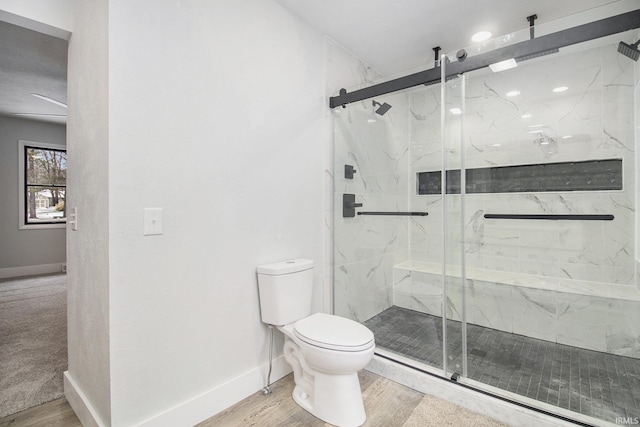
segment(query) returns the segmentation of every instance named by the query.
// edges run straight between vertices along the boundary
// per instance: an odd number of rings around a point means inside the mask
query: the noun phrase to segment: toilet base
[[[300,387],[294,373],[294,380],[296,384],[292,394],[294,401],[300,406],[318,418],[324,421],[339,427],[358,427],[365,423],[366,417],[359,381],[357,373],[345,375],[328,375],[316,373],[313,380],[314,385],[313,396],[309,396],[301,386]]]

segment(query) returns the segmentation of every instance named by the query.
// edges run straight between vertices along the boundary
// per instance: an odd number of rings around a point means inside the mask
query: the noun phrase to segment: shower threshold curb
[[[423,393],[432,395],[510,425],[516,425],[524,427],[554,427],[558,426],[573,427],[577,425],[588,426],[608,427],[617,426],[612,423],[579,414],[571,414],[571,418],[525,404],[446,378],[436,369],[423,366],[403,357],[377,348],[374,357],[365,369],[376,374]]]

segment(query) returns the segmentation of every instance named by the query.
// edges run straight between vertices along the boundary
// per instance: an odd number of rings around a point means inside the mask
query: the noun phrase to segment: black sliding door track
[[[565,47],[638,28],[640,27],[640,9],[596,21],[528,40],[471,57],[466,58],[463,62],[452,62],[446,65],[446,77],[450,78],[463,73],[483,68],[495,63],[513,58],[522,60],[544,55],[552,51]],[[345,89],[341,90],[339,95],[330,98],[330,108],[345,106],[350,103],[406,89],[420,85],[427,85],[437,83],[441,80],[440,66],[434,68],[402,77],[348,93]]]

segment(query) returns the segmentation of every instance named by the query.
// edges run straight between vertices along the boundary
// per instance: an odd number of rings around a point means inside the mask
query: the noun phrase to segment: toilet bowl
[[[357,427],[365,422],[366,416],[357,372],[366,366],[373,357],[375,346],[373,333],[362,324],[342,317],[321,313],[311,314],[310,305],[313,263],[309,260],[300,259],[258,267],[258,278],[263,322],[274,326],[285,335],[284,352],[285,360],[293,367],[295,387],[292,396],[296,403],[315,416],[331,424],[341,427]]]

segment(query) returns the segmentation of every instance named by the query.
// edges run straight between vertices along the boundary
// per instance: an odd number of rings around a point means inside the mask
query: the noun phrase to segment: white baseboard
[[[99,416],[85,395],[74,380],[68,371],[65,371],[63,376],[64,384],[64,393],[65,397],[68,402],[83,426],[84,427],[107,427],[110,425],[104,422]]]
[[[28,266],[19,267],[5,268],[0,269],[0,279],[10,278],[44,274],[57,273],[63,272],[63,267],[64,265],[66,270],[66,263],[55,263],[53,264],[48,264]]]
[[[145,427],[153,427],[180,426],[191,427],[211,417],[260,390],[265,386],[265,382],[268,371],[268,363],[250,370],[250,371],[195,397],[166,410],[135,425]],[[76,414],[84,427],[109,427],[99,416],[67,370],[64,374],[64,387],[65,397]],[[281,356],[274,359],[271,379],[272,383],[292,372],[291,367]]]
[[[250,370],[246,373],[182,403],[150,418],[136,425],[143,427],[153,427],[180,426],[191,427],[219,413],[238,402],[262,389],[266,385],[265,382],[268,371],[268,363]],[[273,360],[273,368],[271,378],[272,383],[292,372],[291,366],[284,360],[284,356],[279,356]]]

